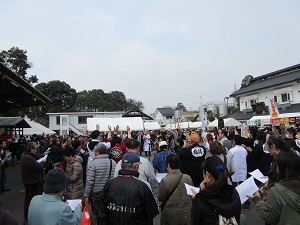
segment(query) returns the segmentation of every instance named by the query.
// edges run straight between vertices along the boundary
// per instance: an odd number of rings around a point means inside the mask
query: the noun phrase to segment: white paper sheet
[[[156,178],[159,184],[161,181],[168,173],[158,173],[156,174]]]
[[[77,207],[79,203],[80,204],[82,200],[80,199],[75,199],[73,200],[67,200],[67,204],[71,207],[71,210],[74,211],[76,207],[76,205]]]
[[[255,171],[248,173],[251,175],[256,179],[263,183],[266,183],[268,180],[268,178],[263,178],[264,176],[259,169],[256,169]]]
[[[195,187],[185,183],[186,191],[187,189],[187,194],[193,196],[192,189],[197,193],[199,193],[200,189],[200,188]]]
[[[48,155],[45,155],[45,156],[37,160],[38,163],[40,163],[44,160],[47,159]]]
[[[255,193],[259,189],[255,183],[254,180],[254,179],[252,176],[245,181],[236,187],[237,192],[238,192],[240,197],[241,203],[242,205],[247,199],[248,201],[248,197],[245,195],[251,195]]]

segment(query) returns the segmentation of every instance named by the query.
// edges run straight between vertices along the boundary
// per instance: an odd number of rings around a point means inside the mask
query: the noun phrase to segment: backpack
[[[235,217],[227,218],[226,218],[219,214],[218,217],[218,225],[238,225],[237,221],[236,221]]]

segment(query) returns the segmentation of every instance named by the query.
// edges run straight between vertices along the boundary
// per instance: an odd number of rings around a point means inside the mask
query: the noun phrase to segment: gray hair
[[[98,151],[100,155],[101,154],[108,154],[108,152],[106,146],[103,144],[98,144],[94,147],[94,151]]]
[[[128,163],[122,162],[121,164],[121,168],[124,169],[134,169],[135,168],[138,163],[139,165],[139,162],[132,163]]]
[[[31,152],[31,150],[36,148],[36,142],[28,142],[26,145],[25,151],[29,153]]]

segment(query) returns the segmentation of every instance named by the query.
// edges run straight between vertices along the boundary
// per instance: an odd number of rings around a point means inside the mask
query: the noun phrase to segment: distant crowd
[[[24,212],[24,224],[34,225],[83,224],[110,224],[114,225],[137,224],[151,225],[155,216],[161,212],[161,225],[206,224],[245,224],[245,216],[241,213],[241,209],[250,210],[250,199],[254,202],[261,217],[267,224],[300,224],[300,130],[291,126],[279,134],[273,133],[270,128],[261,129],[254,127],[248,127],[241,133],[234,127],[204,131],[192,130],[140,131],[132,131],[127,126],[127,132],[119,131],[119,126],[108,128],[108,132],[101,132],[98,125],[96,130],[85,136],[72,134],[61,137],[54,135],[33,135],[29,141],[22,137],[8,142],[0,139],[1,169],[1,194],[5,194],[12,187],[7,187],[6,179],[15,179],[6,175],[7,165],[15,166],[20,163],[22,181],[25,187]],[[255,193],[249,193],[247,201],[242,203],[236,187],[252,176],[248,173],[258,169],[267,180],[267,184],[255,181],[260,190]],[[10,213],[0,208],[0,224],[17,224]],[[68,203],[79,199],[72,209]]]

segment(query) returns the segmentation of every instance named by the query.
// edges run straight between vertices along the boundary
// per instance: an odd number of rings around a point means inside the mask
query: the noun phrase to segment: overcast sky
[[[197,0],[87,0],[53,0],[49,1],[33,0],[10,0],[1,2],[0,7],[1,32],[0,39],[0,50],[7,50],[14,46],[27,50],[28,59],[34,66],[27,73],[37,75],[40,83],[55,80],[65,81],[78,91],[96,89],[102,89],[106,92],[122,90],[127,98],[134,98],[144,103],[146,113],[153,113],[156,107],[175,106],[181,101],[189,111],[198,109],[201,95],[204,102],[221,102],[234,91],[234,83],[239,90],[243,76],[250,74],[254,77],[300,63],[300,0],[251,0],[246,1],[234,0],[205,1]]]

